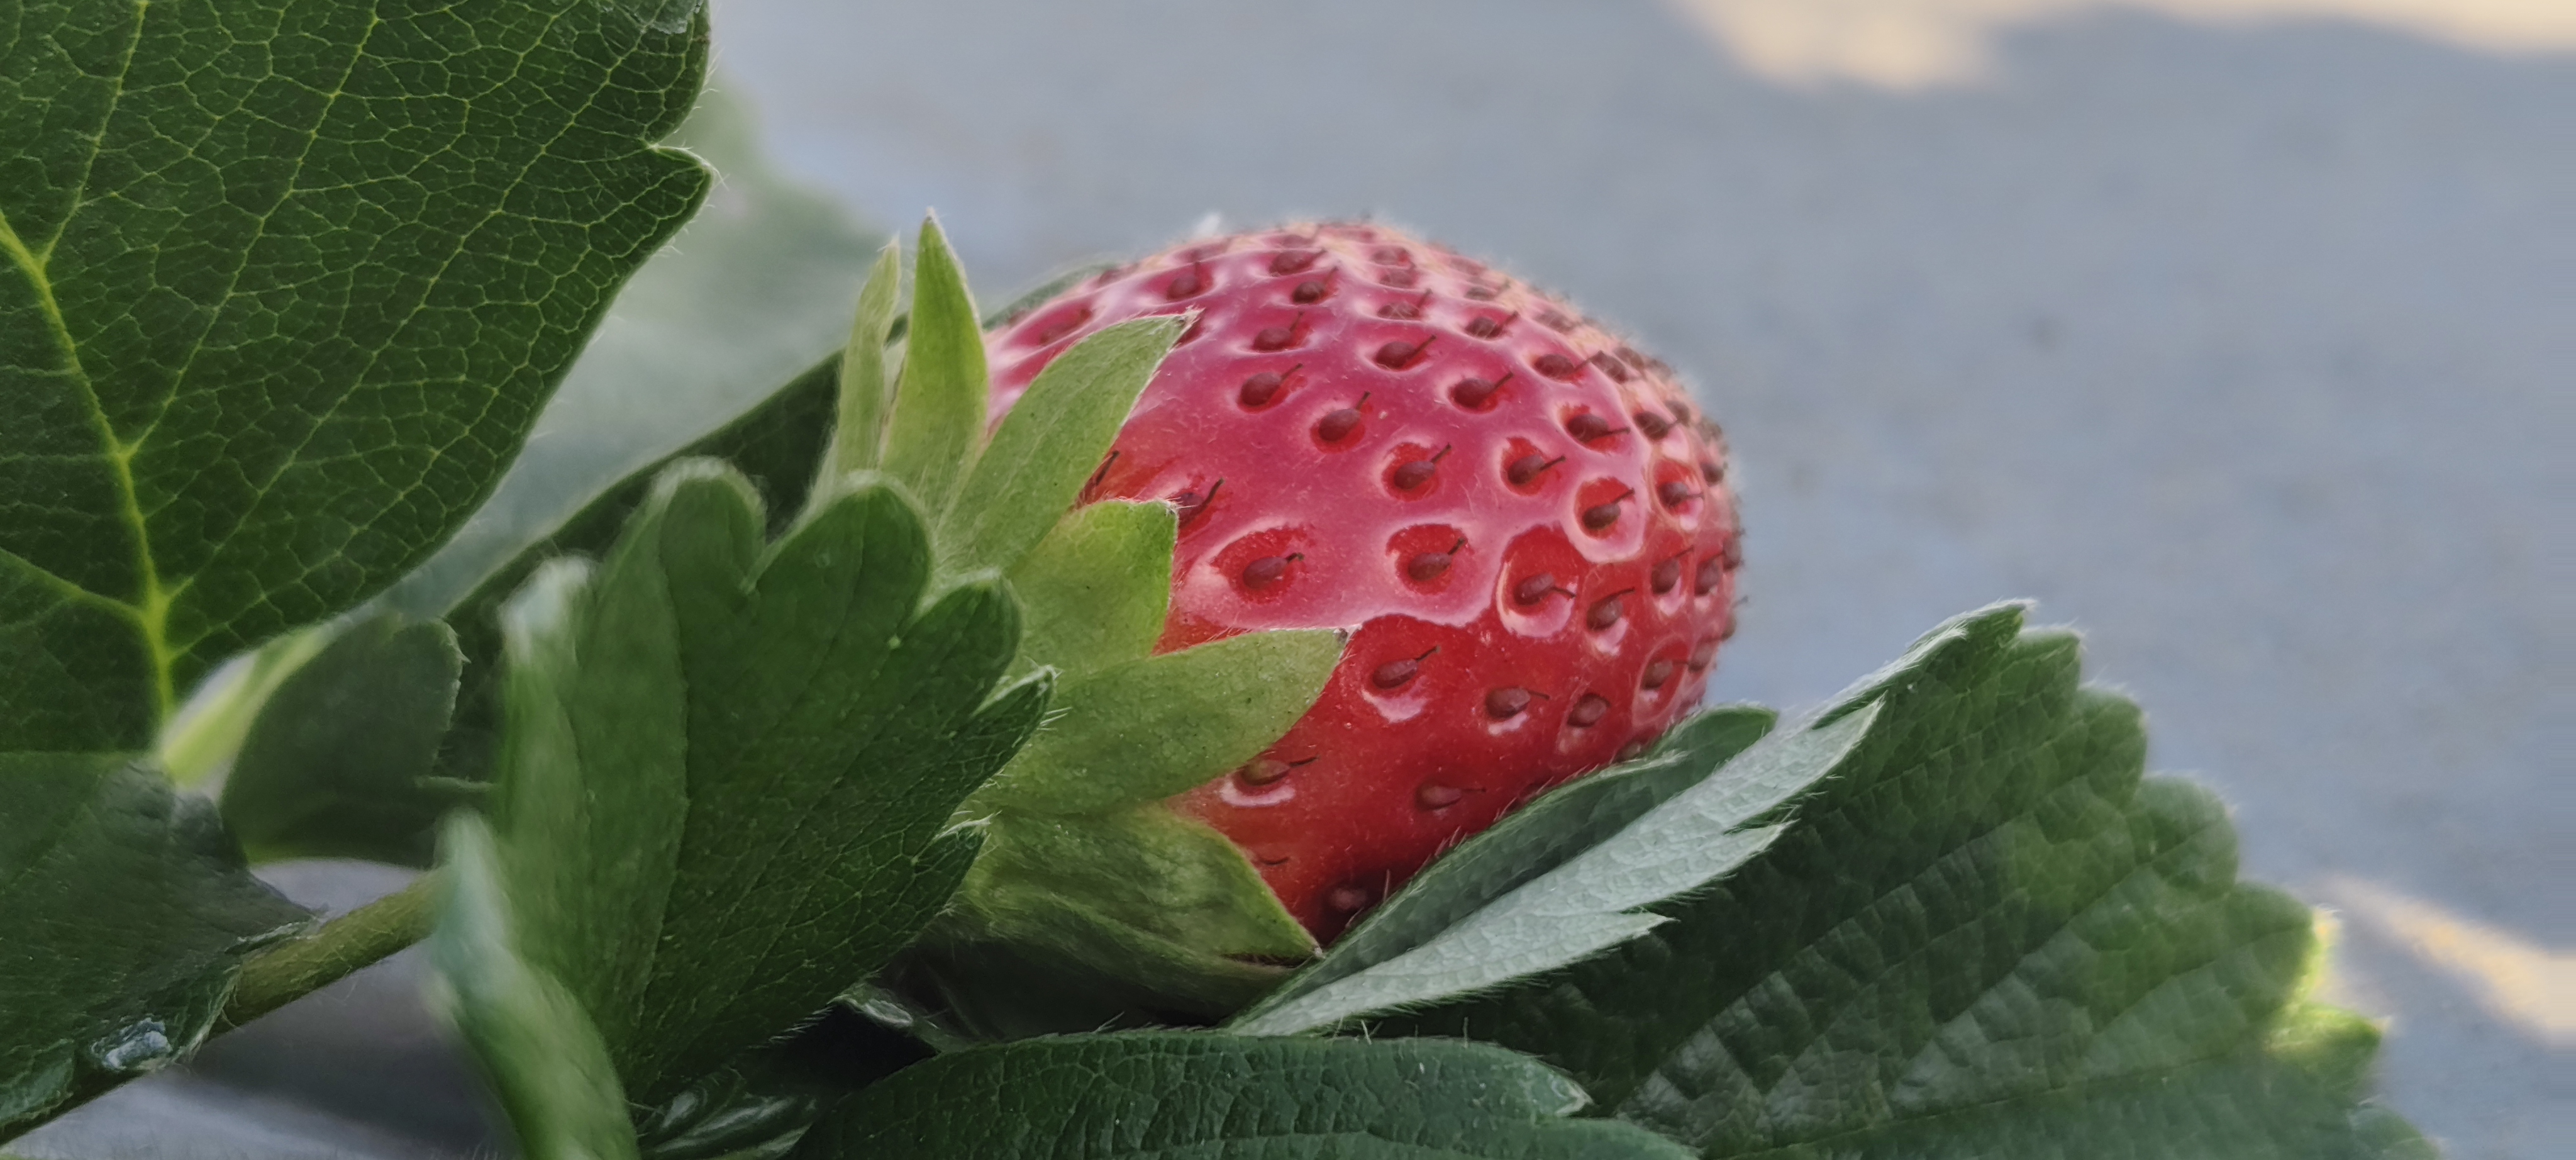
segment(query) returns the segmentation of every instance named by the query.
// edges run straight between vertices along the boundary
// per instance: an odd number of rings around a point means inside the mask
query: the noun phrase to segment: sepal
[[[1021,974],[1043,974],[1090,998],[1064,1003],[1068,1025],[1044,1030],[1085,1030],[1100,1023],[1099,1011],[1139,1008],[1199,1018],[1219,1017],[1257,998],[1318,951],[1311,937],[1275,898],[1243,853],[1222,835],[1157,803],[1077,818],[1006,812],[984,826],[985,850],[960,889],[954,911],[933,934],[942,945],[931,968],[956,1015],[981,1031],[1007,1026],[1026,1034],[1029,1015],[992,1013],[1025,992],[1026,984],[989,985]]]

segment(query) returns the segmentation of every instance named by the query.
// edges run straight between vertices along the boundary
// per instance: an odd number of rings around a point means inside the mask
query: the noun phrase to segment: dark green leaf
[[[171,1062],[196,1047],[211,1026],[244,955],[298,931],[308,916],[252,877],[208,801],[174,792],[158,772],[119,755],[0,753],[0,953],[0,1139],[11,1138],[61,1104]]]
[[[467,659],[458,714],[441,766],[449,776],[485,775],[499,715],[492,670],[499,651],[498,609],[540,562],[559,554],[604,552],[667,463],[686,457],[725,458],[751,479],[769,505],[773,534],[801,509],[832,431],[839,355],[830,353],[849,327],[855,271],[865,262],[874,235],[828,200],[779,175],[759,148],[749,111],[718,82],[670,140],[716,165],[722,179],[705,208],[631,280],[536,428],[536,437],[491,501],[443,551],[389,593],[388,603],[418,616],[450,618]],[[666,456],[658,450],[716,425]]]
[[[751,417],[781,407],[802,410],[804,399],[778,388],[831,357],[850,327],[857,280],[883,233],[851,218],[833,200],[780,174],[761,147],[752,111],[719,74],[669,141],[713,165],[720,177],[704,208],[625,286],[494,497],[437,556],[394,588],[388,601],[417,616],[445,615],[480,584],[482,603],[496,607],[534,565],[520,555],[514,577],[494,594],[486,582],[532,542],[549,536],[605,490],[628,489],[624,510],[631,510],[663,462],[678,456],[720,454],[706,443],[715,428],[771,431],[795,446],[793,455],[736,437],[730,455],[761,487],[778,521],[795,514],[809,480],[773,481],[782,458],[810,477],[831,427],[830,400],[824,400],[821,425],[790,428]],[[613,520],[586,539],[540,552],[604,550],[620,526]]]
[[[524,936],[519,954],[575,992],[614,1055],[634,1038],[637,1002],[652,969],[654,945],[686,820],[686,704],[670,596],[652,537],[666,518],[667,496],[639,515],[637,534],[594,573],[577,559],[543,567],[506,610],[508,735],[493,801],[506,890]],[[684,522],[677,534],[701,540],[713,538],[700,522]]]
[[[2316,958],[2309,912],[2283,895],[2234,882],[2234,835],[2208,794],[2178,782],[2140,779],[2145,742],[2133,704],[2079,685],[2078,644],[2065,632],[2022,633],[2020,608],[2001,605],[1949,623],[1827,711],[1827,723],[1875,702],[1879,719],[1838,775],[1800,805],[1797,824],[1765,853],[1702,894],[1657,909],[1673,921],[1600,957],[1534,982],[1386,1022],[1382,1032],[1465,1035],[1530,1051],[1575,1074],[1619,1115],[1718,1157],[1774,1153],[1821,1156],[2340,1155],[2353,1148],[2355,1066],[2327,1081],[2278,1050],[2286,1029],[2315,1025],[2299,998]]]
[[[1014,404],[942,518],[938,539],[946,569],[978,567],[1011,568],[1047,534],[1096,472],[1136,400],[1189,320],[1151,317],[1117,324],[1091,335],[1049,362]]]
[[[254,860],[300,857],[349,857],[425,866],[434,852],[433,832],[439,815],[471,798],[472,789],[431,778],[432,764],[452,710],[461,662],[453,633],[443,624],[383,615],[349,626],[283,680],[267,698],[225,780],[220,798],[224,820]]]
[[[1058,714],[976,800],[979,807],[1061,814],[1089,813],[1170,797],[1218,776],[1256,756],[1282,735],[1312,706],[1342,653],[1342,636],[1333,630],[1280,630],[1236,636],[1114,666],[1065,683],[1055,701]]]
[[[430,942],[434,1001],[465,1039],[512,1126],[520,1155],[531,1160],[633,1160],[638,1150],[624,1095],[604,1041],[578,1001],[556,978],[525,960],[518,951],[522,925],[511,912],[501,862],[488,826],[478,817],[461,813],[446,827],[437,924]]]
[[[811,1131],[795,1154],[801,1160],[985,1157],[1015,1160],[1116,1160],[1122,1158],[1260,1157],[1266,1160],[1631,1157],[1675,1160],[1688,1154],[1655,1136],[1617,1124],[1564,1118],[1585,1103],[1583,1093],[1559,1074],[1510,1053],[1463,1043],[1256,1039],[1168,1032],[1047,1039],[964,1051],[929,1060],[850,1098]]]
[[[336,614],[408,571],[480,505],[618,286],[695,208],[709,177],[690,157],[653,146],[686,112],[701,72],[706,30],[694,4],[555,3],[404,7],[305,2],[140,5],[99,0],[29,0],[0,27],[0,384],[0,586],[0,749],[132,749],[147,745],[179,693],[228,656],[286,629]]]
[[[653,987],[645,998],[657,1058],[679,1071],[736,1049],[746,1031],[772,1033],[881,964],[939,911],[975,856],[975,834],[946,828],[958,805],[1024,743],[1046,708],[1050,685],[1043,679],[992,692],[1016,649],[1017,609],[997,579],[969,579],[921,602],[927,554],[917,516],[893,489],[865,485],[798,528],[750,575],[734,582],[749,606],[720,610],[714,594],[679,606],[692,688],[691,707],[691,842],[684,848]],[[709,990],[729,997],[719,1006],[703,1002]]]
[[[616,480],[543,535],[534,531],[563,506],[558,498],[602,470],[585,455],[526,456],[491,504],[441,555],[395,589],[391,602],[415,615],[448,617],[467,660],[457,713],[440,766],[450,776],[482,776],[489,768],[499,710],[493,671],[500,651],[499,608],[543,561],[562,554],[605,552],[669,463],[693,457],[721,458],[749,478],[765,500],[773,536],[801,511],[835,429],[840,355],[806,363],[833,345],[851,316],[842,284],[864,252],[863,233],[828,203],[775,175],[751,142],[741,115],[712,91],[675,138],[720,166],[726,195],[743,197],[738,209],[721,200],[640,272],[569,379],[562,407],[549,414],[539,431],[574,440],[595,424],[704,394],[736,398],[801,366],[806,368],[723,426]],[[1098,270],[1084,266],[1030,292],[1037,295]]]
[[[783,1031],[881,964],[937,912],[973,860],[974,833],[948,828],[956,806],[1034,730],[1049,691],[1041,680],[993,692],[1016,647],[1016,610],[998,580],[985,576],[929,592],[930,548],[918,514],[889,484],[866,478],[764,549],[760,508],[746,481],[718,464],[676,464],[587,586],[575,564],[544,569],[511,611],[510,731],[497,809],[529,960],[564,980],[594,1016],[633,1094],[656,1102],[751,1044]]]
[[[490,769],[501,712],[497,664],[502,650],[501,608],[544,563],[565,554],[604,552],[645,502],[662,470],[685,459],[715,458],[733,465],[771,505],[770,533],[777,533],[804,503],[832,423],[836,393],[837,355],[795,378],[758,407],[665,460],[618,483],[488,577],[447,614],[466,660],[456,715],[441,762],[442,771],[455,776],[480,776]]]
[[[915,265],[913,306],[905,336],[906,350],[890,415],[883,463],[885,471],[905,486],[933,513],[944,509],[981,447],[987,421],[988,382],[983,336],[964,277],[936,219],[924,219]]]
[[[2375,1105],[2359,1104],[2357,1086],[2341,1075],[2313,1070],[2277,1042],[2251,1042],[2242,1049],[2180,1067],[2098,1076],[2078,1085],[2039,1091],[1996,1103],[1967,1103],[1943,1112],[1840,1137],[1748,1152],[1726,1144],[1702,1153],[1712,1157],[1756,1154],[1788,1160],[2008,1160],[2015,1157],[2108,1157],[2117,1160],[2205,1160],[2209,1158],[2377,1160],[2434,1160],[2436,1152],[2400,1118]],[[2327,1052],[2370,1055],[2379,1040],[2376,1030],[2347,1015],[2301,1010],[2300,1019],[2315,1014],[2338,1023],[2339,1039]]]

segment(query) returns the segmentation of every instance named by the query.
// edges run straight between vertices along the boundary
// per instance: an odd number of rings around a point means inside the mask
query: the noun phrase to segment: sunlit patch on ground
[[[2324,901],[2340,910],[2343,924],[2374,933],[2429,966],[2458,980],[2492,1015],[2554,1047],[2576,1044],[2576,950],[2541,946],[2522,935],[2464,918],[2437,904],[2406,895],[2379,884],[2345,875],[2329,879],[2318,892]]]
[[[2566,0],[1666,0],[1709,33],[1721,48],[1757,74],[1787,83],[1856,82],[1901,89],[1972,82],[1989,76],[1991,39],[2011,26],[2098,10],[2128,9],[2229,26],[2318,19],[2356,21],[2481,50],[2511,54],[2576,51],[2576,4]]]

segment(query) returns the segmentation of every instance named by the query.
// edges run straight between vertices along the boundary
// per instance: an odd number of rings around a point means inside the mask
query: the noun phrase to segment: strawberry
[[[1181,521],[1162,653],[1257,629],[1349,628],[1352,639],[1317,704],[1260,757],[1168,803],[1233,840],[1289,913],[1325,943],[1443,850],[1545,789],[1641,750],[1699,700],[1718,645],[1731,633],[1740,536],[1719,428],[1697,412],[1669,370],[1558,300],[1448,250],[1378,224],[1328,224],[1203,239],[1085,280],[987,336],[996,421],[1052,358],[1102,327],[1143,316],[1195,312],[1197,318],[1147,387],[1084,499],[1167,500]]]

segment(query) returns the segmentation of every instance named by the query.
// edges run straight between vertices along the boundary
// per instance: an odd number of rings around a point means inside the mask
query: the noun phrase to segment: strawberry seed
[[[1284,579],[1291,563],[1302,558],[1302,554],[1291,554],[1286,556],[1272,556],[1256,559],[1246,566],[1241,574],[1244,585],[1254,589],[1266,588]]]

